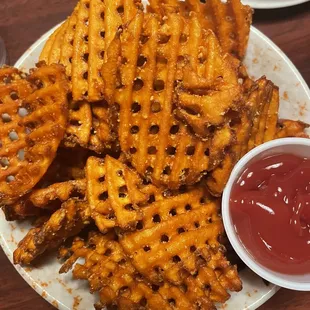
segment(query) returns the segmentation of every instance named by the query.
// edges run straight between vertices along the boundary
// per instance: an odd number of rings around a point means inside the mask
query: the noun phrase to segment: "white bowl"
[[[230,214],[230,210],[229,203],[231,190],[238,178],[250,163],[254,162],[271,155],[287,153],[307,158],[310,157],[310,139],[302,138],[284,138],[265,143],[257,147],[244,156],[236,165],[232,172],[229,180],[223,194],[222,203],[222,213],[225,229],[230,242],[238,255],[248,267],[261,277],[272,283],[285,288],[301,291],[310,291],[310,273],[299,275],[289,275],[276,272],[264,266],[256,261],[241,242],[235,230]]]

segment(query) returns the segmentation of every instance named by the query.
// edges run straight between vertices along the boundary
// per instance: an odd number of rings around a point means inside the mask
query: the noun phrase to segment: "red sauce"
[[[230,200],[230,210],[235,229],[241,241],[250,254],[260,263],[266,267],[275,271],[287,274],[302,274],[310,272],[310,160],[289,154],[271,156],[250,164],[233,187]]]

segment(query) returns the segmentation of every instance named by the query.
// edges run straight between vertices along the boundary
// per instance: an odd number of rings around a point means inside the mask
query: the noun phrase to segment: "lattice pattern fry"
[[[66,73],[66,74],[71,82],[72,79],[72,69],[73,53],[73,49],[77,19],[77,15],[80,7],[80,3],[79,1],[68,21],[68,27],[64,35],[60,57],[60,64],[61,64],[65,67]]]
[[[91,215],[95,222],[98,228],[102,232],[106,232],[110,228],[115,226],[115,215],[111,207],[108,197],[107,187],[106,180],[106,167],[103,159],[96,158],[94,157],[90,157],[87,162],[86,167],[87,189],[87,199],[89,203],[91,211]]]
[[[252,111],[253,121],[251,132],[251,136],[248,145],[248,151],[259,145],[263,142],[264,134],[268,112],[269,105],[271,100],[274,86],[272,82],[263,77],[257,81],[258,90],[257,100],[256,106],[254,106]]]
[[[74,199],[70,199],[64,203],[61,208],[54,213],[49,220],[44,223],[41,227],[31,229],[21,242],[19,243],[18,247],[14,252],[13,256],[15,264],[29,264],[37,257],[47,250],[47,248],[56,248],[64,242],[69,237],[77,235],[84,227],[90,223],[90,215],[88,203],[85,201]]]
[[[104,84],[101,75],[101,70],[104,60],[106,51],[110,43],[113,39],[119,27],[129,22],[142,7],[140,0],[132,0],[128,1],[120,0],[114,1],[88,0],[80,0],[77,5],[73,13],[67,20],[51,37],[46,44],[40,57],[41,60],[45,60],[48,64],[55,63],[59,63],[65,66],[67,75],[72,82],[72,92],[74,101],[88,100],[90,102],[95,102],[103,99]]]
[[[236,134],[236,140],[225,157],[221,164],[208,175],[206,184],[210,192],[215,196],[220,196],[223,192],[225,186],[229,178],[231,171],[238,160],[254,147],[266,142],[277,138],[292,137],[298,136],[303,137],[309,137],[305,132],[307,125],[297,121],[278,121],[279,97],[279,89],[270,81],[263,77],[253,84],[251,83],[246,104],[246,109],[242,111],[239,117],[239,121],[234,124],[233,129]]]
[[[142,180],[134,171],[129,169],[126,165],[108,155],[105,160],[93,157],[89,158],[86,166],[87,186],[87,196],[92,212],[92,216],[96,223],[100,231],[104,232],[109,228],[117,226],[123,229],[133,229],[138,224],[142,217],[142,213],[141,206],[145,205],[149,200],[160,199],[160,190],[151,185],[143,185]]]
[[[272,97],[269,106],[267,114],[266,124],[265,126],[264,141],[262,142],[267,142],[271,140],[275,139],[276,131],[277,131],[278,115],[280,101],[279,96],[279,88],[275,86],[273,88]]]
[[[85,101],[80,102],[76,102],[70,101],[69,106],[69,119],[63,143],[65,147],[71,147],[69,148],[75,147],[78,145],[87,148],[89,144],[91,134],[92,124],[92,116],[91,107],[89,103]]]
[[[69,24],[69,19],[67,19],[61,26],[57,32],[53,43],[51,47],[48,59],[48,64],[52,64],[54,63],[58,64],[60,62],[61,50],[63,42],[64,36],[68,28]]]
[[[150,178],[154,183],[167,185],[171,188],[177,188],[182,184],[193,184],[201,177],[201,173],[208,171],[209,141],[202,141],[191,134],[186,127],[175,119],[172,114],[175,79],[182,74],[182,66],[176,64],[183,61],[180,50],[186,52],[185,46],[181,48],[182,44],[189,45],[189,38],[182,36],[183,30],[188,34],[193,35],[190,27],[196,27],[197,20],[191,24],[184,24],[183,18],[176,14],[172,14],[164,20],[162,25],[154,15],[147,15],[143,18],[143,14],[138,14],[120,36],[114,40],[121,40],[121,54],[122,64],[120,64],[119,74],[113,77],[121,76],[114,84],[118,85],[113,100],[119,104],[120,108],[119,114],[120,118],[118,130],[121,148],[127,155],[135,169],[141,174]],[[115,61],[115,57],[111,57],[111,61]],[[195,47],[191,52],[196,53]],[[137,67],[131,64],[138,64]]]
[[[154,284],[160,285],[166,281],[193,291],[197,297],[203,298],[200,304],[205,304],[207,309],[213,309],[213,302],[225,302],[229,297],[227,290],[237,291],[241,290],[242,286],[235,267],[230,265],[225,256],[225,248],[219,243],[218,238],[223,232],[222,222],[218,214],[218,205],[214,202],[210,201],[204,190],[199,187],[189,192],[154,203],[143,209],[144,215],[141,229],[132,233],[126,233],[120,237],[120,242],[125,252],[131,259],[134,266],[143,276]]]
[[[126,234],[120,241],[125,251],[132,259],[134,265],[140,273],[148,278],[154,283],[160,283],[162,279],[168,280],[175,284],[181,284],[181,279],[179,273],[180,268],[186,268],[193,273],[197,271],[195,252],[202,252],[202,255],[210,256],[208,248],[216,247],[220,246],[216,238],[224,231],[218,213],[217,205],[212,202],[208,202],[203,191],[198,189],[191,192],[157,202],[144,209],[143,228],[142,230]]]
[[[106,306],[116,305],[120,309],[136,309],[136,307],[144,309],[158,309],[161,307],[164,309],[196,310],[201,309],[214,309],[213,302],[208,298],[204,294],[198,287],[194,287],[190,282],[190,278],[194,280],[190,275],[186,275],[187,279],[182,287],[177,287],[166,282],[161,286],[153,285],[149,283],[139,275],[133,266],[121,247],[112,234],[106,235],[101,235],[97,233],[91,233],[87,243],[77,237],[70,249],[62,248],[60,251],[60,256],[68,259],[62,267],[60,272],[68,272],[79,258],[84,258],[85,262],[82,264],[76,264],[73,270],[74,278],[88,280],[91,292],[99,291],[100,301],[95,305],[96,309],[102,309]]]
[[[298,137],[309,138],[309,136],[305,133],[305,129],[309,128],[309,125],[304,123],[300,121],[285,120],[281,120],[277,125],[277,129],[276,138],[293,137]]]
[[[215,33],[219,39],[222,48],[225,53],[230,53],[241,59],[244,57],[247,47],[250,30],[250,26],[252,22],[252,18],[253,10],[248,6],[243,4],[238,0],[229,0],[225,2],[218,0],[199,1],[193,0],[180,1],[176,0],[168,0],[164,1],[156,0],[151,0],[148,9],[162,15],[173,12],[181,12],[186,18],[195,11],[204,29],[209,29],[215,32]]]
[[[54,43],[55,39],[57,35],[60,31],[63,26],[62,24],[61,26],[57,28],[49,38],[44,46],[44,47],[40,55],[39,59],[40,63],[41,61],[45,61],[47,64],[49,60],[49,55],[51,51],[51,49]]]
[[[20,198],[17,202],[10,206],[3,206],[3,211],[8,221],[21,220],[31,216],[36,216],[47,212],[43,212],[47,210],[49,211],[56,210],[61,206],[61,203],[66,201],[72,198],[84,198],[86,191],[86,180],[75,180],[55,184],[42,188],[35,189],[30,193]]]
[[[213,33],[210,31],[205,39],[207,41],[205,49],[200,52],[199,57],[200,62],[205,63],[203,72],[197,74],[195,70],[191,69],[192,65],[185,71],[183,82],[178,93],[178,99],[176,102],[177,108],[177,116],[191,126],[197,135],[203,138],[207,138],[210,134],[210,130],[215,126],[219,126],[226,122],[228,117],[227,112],[231,110],[237,111],[241,110],[243,105],[241,95],[242,89],[238,82],[238,77],[237,72],[231,63],[231,59],[228,55],[223,56],[221,49],[217,40]]]
[[[22,80],[12,81],[5,84],[7,80],[12,80],[6,77],[4,82],[0,85],[1,89],[0,91],[1,105],[0,110],[2,126],[0,132],[1,145],[0,152],[2,171],[0,178],[0,189],[1,205],[8,205],[14,203],[18,198],[26,193],[36,185],[47,170],[54,158],[60,142],[64,135],[68,112],[68,104],[67,100],[68,84],[64,73],[62,67],[56,65],[48,66],[42,65],[38,69],[32,70],[28,79],[29,83]],[[37,90],[32,92],[32,88]]]

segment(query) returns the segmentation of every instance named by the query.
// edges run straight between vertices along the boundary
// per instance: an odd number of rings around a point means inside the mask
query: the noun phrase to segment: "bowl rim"
[[[235,183],[236,180],[244,170],[244,168],[248,163],[259,155],[269,150],[280,146],[293,145],[301,145],[309,147],[310,151],[310,139],[304,138],[283,138],[267,142],[255,148],[241,158],[239,162],[235,166],[231,174],[223,193],[222,200],[222,216],[226,234],[232,246],[237,254],[241,259],[250,269],[261,277],[272,283],[284,288],[301,291],[310,291],[310,281],[303,283],[293,281],[288,279],[284,279],[275,275],[275,273],[282,274],[279,272],[273,272],[272,274],[268,272],[268,268],[257,262],[253,259],[251,255],[241,243],[241,242],[235,231],[233,223],[230,214],[229,200],[232,187]],[[287,275],[291,277],[294,275]]]

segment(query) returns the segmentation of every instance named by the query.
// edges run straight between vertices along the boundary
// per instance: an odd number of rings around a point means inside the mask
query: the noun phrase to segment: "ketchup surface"
[[[233,186],[230,199],[230,212],[235,229],[242,243],[254,259],[266,267],[275,271],[287,274],[302,274],[310,272],[310,160],[289,154],[274,155],[250,164]]]

